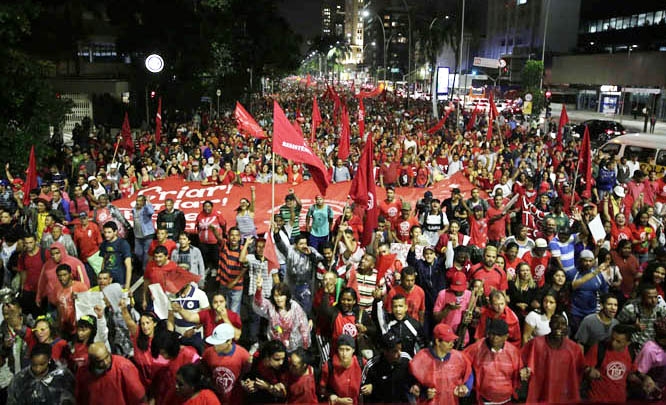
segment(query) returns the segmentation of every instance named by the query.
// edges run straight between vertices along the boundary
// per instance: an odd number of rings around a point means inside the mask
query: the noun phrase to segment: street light
[[[385,30],[384,25],[382,20],[377,13],[370,11],[366,9],[361,13],[365,17],[371,16],[371,21],[374,17],[377,20],[382,30],[383,46],[384,51],[383,54],[383,65],[384,69],[383,78],[384,82],[386,82],[387,60],[387,56],[388,44],[386,40]]]
[[[541,75],[540,85],[539,89],[542,90],[543,84],[543,77],[545,73],[545,53],[547,33],[548,26],[550,13],[550,5],[551,1],[547,0],[546,5],[546,12],[544,28],[544,32],[542,46],[542,54],[541,59],[543,67],[542,76]]]
[[[151,73],[155,74],[160,73],[163,69],[165,64],[163,59],[160,55],[156,54],[151,54],[147,56],[144,63],[147,70]],[[149,115],[149,108],[148,87],[146,83],[145,92],[146,121],[148,124],[150,120]],[[154,97],[154,91],[151,92],[151,97]]]

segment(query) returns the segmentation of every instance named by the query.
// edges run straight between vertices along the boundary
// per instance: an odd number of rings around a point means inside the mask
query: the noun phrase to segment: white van
[[[648,172],[648,166],[655,168],[658,173],[663,172],[666,167],[666,136],[662,135],[646,134],[636,133],[618,136],[612,139],[599,148],[598,152],[602,152],[606,155],[614,155],[618,161],[621,157],[625,157],[630,161],[634,155],[638,157],[638,161],[641,165],[641,170]]]

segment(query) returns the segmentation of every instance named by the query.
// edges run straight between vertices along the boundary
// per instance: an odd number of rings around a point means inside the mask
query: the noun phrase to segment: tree
[[[528,60],[523,68],[521,72],[521,76],[523,88],[523,96],[528,93],[532,94],[532,116],[538,116],[545,105],[545,97],[543,93],[540,89],[540,86],[543,75],[544,67],[543,62],[538,60]]]
[[[31,146],[35,144],[38,158],[44,158],[55,153],[54,149],[43,147],[51,141],[49,127],[59,128],[64,122],[65,116],[71,109],[71,101],[59,99],[45,77],[45,73],[55,71],[55,66],[23,51],[26,42],[40,40],[30,36],[34,22],[40,15],[40,5],[33,1],[23,0],[14,2],[3,2],[0,6],[0,41],[4,46],[0,48],[0,103],[3,107],[0,111],[0,137],[5,141],[0,149],[0,159],[14,166],[23,167],[27,166],[28,152]],[[15,174],[20,174],[20,170],[14,170]]]

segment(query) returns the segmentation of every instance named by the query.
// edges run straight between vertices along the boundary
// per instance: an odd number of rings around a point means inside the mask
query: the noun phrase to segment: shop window
[[[625,29],[629,28],[630,26],[631,17],[630,16],[628,17],[624,17],[623,20],[622,28]]]
[[[616,18],[611,18],[610,20],[609,29],[613,30],[614,29],[616,28]]]
[[[638,26],[640,27],[644,26],[646,19],[646,14],[644,13],[638,15]]]

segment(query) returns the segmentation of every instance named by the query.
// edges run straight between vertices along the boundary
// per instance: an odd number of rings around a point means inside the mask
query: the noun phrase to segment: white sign
[[[617,92],[618,90],[618,86],[612,85],[604,85],[600,86],[600,91],[603,92]]]
[[[438,95],[449,94],[449,74],[450,70],[449,67],[437,67],[436,93]]]
[[[221,96],[222,93],[220,89],[217,89],[216,94],[218,97]]]
[[[474,66],[493,68],[497,69],[498,68],[500,67],[500,62],[496,59],[477,57],[475,57],[473,63]]]
[[[532,101],[533,97],[531,93],[526,93],[524,97],[525,101],[529,101],[528,102]]]

